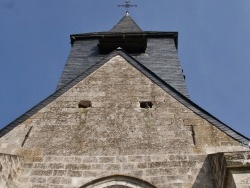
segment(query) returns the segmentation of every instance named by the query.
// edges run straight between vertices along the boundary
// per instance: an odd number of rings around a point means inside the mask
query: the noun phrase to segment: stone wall
[[[0,152],[0,187],[3,188],[15,188],[17,187],[16,180],[19,172],[21,168],[21,164],[20,160],[18,156],[11,155],[5,154],[1,154]]]
[[[230,151],[234,147],[245,149],[240,144],[222,132],[205,120],[187,108],[127,62],[120,56],[116,56],[109,61],[100,68],[32,116],[13,130],[1,138],[1,145],[8,145],[16,138],[21,145],[14,152],[24,157],[25,162],[23,166],[21,175],[18,179],[20,183],[19,187],[36,187],[77,188],[93,180],[112,175],[131,176],[145,181],[159,188],[172,187],[199,188],[204,186],[214,188],[214,177],[209,163],[206,158],[206,149],[210,147],[210,151],[217,147]],[[79,108],[79,103],[83,100],[92,102],[90,108]],[[153,103],[153,108],[140,108],[140,102],[149,101]],[[15,129],[21,129],[26,128],[26,132],[19,137],[14,138]]]

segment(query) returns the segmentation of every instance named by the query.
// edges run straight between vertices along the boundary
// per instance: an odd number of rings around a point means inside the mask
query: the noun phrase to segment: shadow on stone
[[[203,164],[201,169],[200,170],[192,187],[193,188],[216,188],[214,181],[213,173],[209,162],[209,161],[207,156]]]

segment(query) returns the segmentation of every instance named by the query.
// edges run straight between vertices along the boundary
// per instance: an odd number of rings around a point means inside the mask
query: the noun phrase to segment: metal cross
[[[133,5],[129,3],[131,3],[131,1],[125,1],[125,4],[123,5],[118,5],[118,7],[125,7],[126,9],[126,13],[128,13],[128,9],[132,7],[137,7],[137,5]]]

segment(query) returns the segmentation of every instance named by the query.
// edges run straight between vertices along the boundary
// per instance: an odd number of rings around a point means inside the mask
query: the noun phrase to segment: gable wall
[[[10,147],[12,152],[24,156],[26,160],[19,178],[20,183],[19,187],[48,187],[52,185],[59,187],[78,187],[92,180],[110,175],[125,175],[140,178],[158,187],[192,187],[193,183],[197,188],[204,184],[208,187],[213,187],[213,177],[206,159],[206,148],[222,147],[227,150],[237,147],[241,148],[238,143],[198,116],[181,104],[162,89],[129,64],[121,56],[116,56],[96,71],[38,112],[12,131],[1,138],[1,146],[5,146],[6,153],[14,138],[18,140],[14,148]],[[77,104],[82,100],[89,100],[93,103],[91,108],[79,109]],[[153,109],[141,109],[138,101],[153,101]],[[16,133],[26,127],[25,132]],[[29,126],[33,126],[31,130],[27,132]]]

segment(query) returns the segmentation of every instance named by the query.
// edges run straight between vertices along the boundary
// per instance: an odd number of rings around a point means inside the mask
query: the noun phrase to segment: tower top
[[[123,5],[118,5],[118,7],[122,7],[126,8],[126,14],[128,17],[129,13],[128,9],[132,7],[137,7],[137,5],[133,5],[129,3],[131,3],[131,1],[125,1],[125,4]]]
[[[129,15],[128,12],[127,12],[125,16],[108,32],[144,32],[141,29]]]

